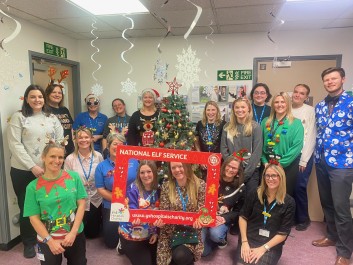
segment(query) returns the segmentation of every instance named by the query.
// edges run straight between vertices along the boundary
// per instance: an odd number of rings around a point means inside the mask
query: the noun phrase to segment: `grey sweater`
[[[58,142],[63,140],[63,128],[60,122],[56,116],[52,114],[48,116],[42,113],[35,114],[28,117],[24,117],[21,112],[16,112],[12,116],[7,129],[7,135],[9,146],[11,153],[11,167],[22,170],[29,170],[36,165],[42,167],[42,162],[41,157],[43,149],[48,142],[49,138]]]
[[[250,158],[247,162],[244,172],[245,181],[250,177],[251,177],[257,167],[258,167],[262,153],[263,141],[262,134],[262,130],[260,125],[253,121],[252,122],[252,135],[248,136],[243,135],[244,125],[237,125],[238,132],[240,132],[239,137],[230,137],[225,129],[223,131],[221,141],[221,153],[224,160],[229,156],[238,151],[244,148],[248,150],[251,154]],[[223,127],[226,128],[229,123],[228,123]]]

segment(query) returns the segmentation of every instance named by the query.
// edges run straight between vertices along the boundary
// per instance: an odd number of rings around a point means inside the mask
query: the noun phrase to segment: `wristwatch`
[[[264,245],[263,245],[267,252],[271,251],[270,250],[270,247],[266,244]]]
[[[53,236],[49,235],[48,236],[44,238],[42,242],[46,244],[52,237]]]

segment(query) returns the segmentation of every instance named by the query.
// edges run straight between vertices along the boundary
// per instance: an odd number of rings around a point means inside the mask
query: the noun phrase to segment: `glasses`
[[[95,106],[99,104],[99,101],[89,102],[91,101],[89,101],[85,104],[87,104],[87,106],[95,105]]]
[[[279,176],[278,174],[270,174],[272,175],[268,174],[265,174],[265,177],[268,181],[269,179],[276,180],[280,177]]]
[[[230,169],[234,171],[237,171],[238,169],[238,168],[230,166],[231,165],[226,165],[226,168]]]
[[[257,95],[266,95],[267,94],[266,91],[255,91],[254,94]]]

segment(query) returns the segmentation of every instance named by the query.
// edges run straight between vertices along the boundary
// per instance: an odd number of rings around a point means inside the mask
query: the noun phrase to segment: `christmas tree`
[[[193,125],[190,120],[188,111],[186,105],[182,96],[172,94],[172,95],[167,97],[162,100],[161,105],[159,117],[157,123],[157,130],[155,134],[155,147],[174,149],[188,150],[192,150],[194,145],[195,137],[193,130]]]

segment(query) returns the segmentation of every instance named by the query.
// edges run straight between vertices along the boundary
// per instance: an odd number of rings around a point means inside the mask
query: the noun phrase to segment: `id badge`
[[[37,245],[37,251],[36,255],[37,259],[41,261],[45,261],[45,258],[43,253],[42,253],[40,248],[38,244]]]
[[[270,231],[265,229],[259,229],[259,235],[262,236],[267,237],[267,239],[270,235]]]

